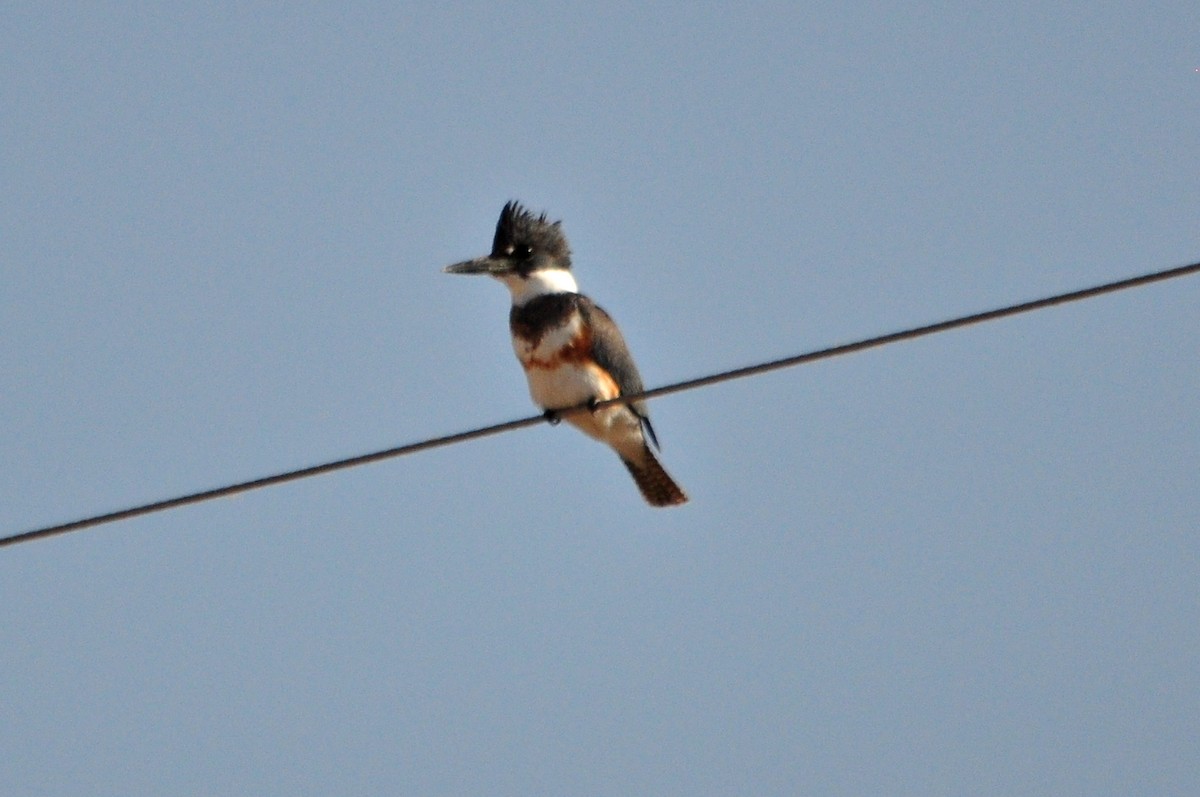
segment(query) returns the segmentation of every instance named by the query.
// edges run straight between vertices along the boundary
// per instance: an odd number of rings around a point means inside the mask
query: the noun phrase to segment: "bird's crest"
[[[551,223],[544,212],[537,215],[525,208],[516,200],[507,202],[501,213],[496,229],[491,253],[493,257],[508,257],[515,254],[520,255],[523,248],[526,252],[550,256],[563,268],[570,268],[570,250],[559,220]]]

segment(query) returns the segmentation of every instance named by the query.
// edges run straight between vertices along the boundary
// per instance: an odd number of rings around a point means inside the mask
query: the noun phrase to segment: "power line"
[[[637,395],[624,396],[590,405],[582,405],[561,411],[561,415],[643,398],[648,399],[839,356],[1085,299],[1197,273],[1200,269],[1199,262],[1021,303],[808,352],[653,388]],[[459,443],[534,425],[548,420],[544,414],[527,417],[404,445],[132,507],[61,524],[44,527],[0,538],[1,547],[124,520],[379,461],[413,454],[430,449]]]
[[[1141,275],[999,308],[805,353],[654,388],[632,398],[652,398],[717,383],[750,376],[852,353],[1029,312],[1052,306],[1069,303],[1200,272],[1200,262]],[[619,398],[596,405],[600,406],[628,399]]]

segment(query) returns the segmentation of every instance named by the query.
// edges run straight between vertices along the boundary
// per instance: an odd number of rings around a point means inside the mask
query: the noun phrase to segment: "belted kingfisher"
[[[557,423],[557,410],[643,392],[643,383],[621,333],[608,314],[580,292],[571,271],[570,250],[559,221],[549,222],[545,213],[535,215],[512,200],[501,211],[490,255],[446,266],[447,274],[487,274],[505,283],[512,295],[510,325],[514,350],[526,374],[532,400],[542,408],[552,423]],[[683,504],[689,499],[661,465],[650,445],[659,448],[644,401],[636,400],[565,415],[565,419],[591,437],[612,447],[627,467],[647,502],[655,507]]]

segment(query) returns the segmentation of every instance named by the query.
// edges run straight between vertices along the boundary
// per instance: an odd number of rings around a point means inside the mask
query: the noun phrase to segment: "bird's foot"
[[[560,413],[556,410],[546,409],[543,414],[545,419],[550,425],[555,426],[561,422],[561,418]]]

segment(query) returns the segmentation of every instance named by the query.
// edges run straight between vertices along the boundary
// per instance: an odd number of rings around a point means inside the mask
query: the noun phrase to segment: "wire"
[[[791,367],[943,332],[1197,273],[1200,269],[1200,262],[1150,273],[930,324],[674,383],[589,405],[582,405],[557,411],[559,416],[638,399],[648,399]],[[61,524],[44,527],[0,538],[0,547],[21,543],[133,518],[388,459],[399,457],[531,426],[549,420],[540,414],[277,474],[145,504]]]
[[[1057,305],[1069,303],[1200,272],[1200,262],[1123,279],[1091,287],[995,309],[827,348],[679,382],[648,390],[638,396],[624,397],[599,403],[595,407],[637,398],[652,398],[717,383],[741,378],[830,358],[1025,313]]]

